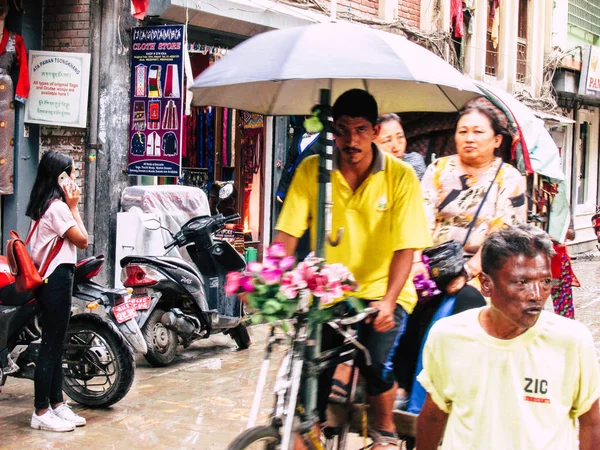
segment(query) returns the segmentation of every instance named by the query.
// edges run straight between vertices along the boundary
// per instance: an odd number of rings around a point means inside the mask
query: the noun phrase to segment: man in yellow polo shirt
[[[333,106],[334,125],[336,129],[334,167],[331,174],[333,205],[333,230],[344,228],[344,233],[338,247],[326,245],[325,256],[328,263],[341,262],[352,271],[359,285],[356,295],[369,303],[380,311],[372,324],[363,324],[358,336],[371,353],[372,366],[361,365],[361,371],[367,382],[367,393],[375,415],[375,428],[369,431],[375,443],[374,450],[380,450],[397,442],[392,412],[396,391],[391,365],[391,359],[399,338],[404,329],[406,317],[413,309],[417,301],[415,289],[409,279],[414,249],[422,249],[432,245],[426,222],[419,182],[412,168],[403,162],[383,153],[373,142],[379,131],[377,102],[367,91],[353,89],[341,95]],[[274,241],[283,243],[289,255],[294,254],[298,239],[310,227],[313,247],[315,242],[318,189],[318,156],[310,156],[299,166],[292,182],[276,227],[279,232]],[[322,375],[319,386],[319,407],[322,421],[331,385],[332,372]],[[335,345],[333,336],[324,328],[323,349]]]
[[[423,369],[418,378],[428,394],[418,419],[416,444],[419,450],[436,450],[443,436],[443,450],[594,450],[600,448],[600,370],[592,336],[583,324],[543,310],[551,290],[551,258],[554,252],[551,240],[546,233],[530,224],[520,224],[491,234],[482,245],[482,294],[491,298],[491,306],[469,310],[440,320],[432,326],[424,348]]]

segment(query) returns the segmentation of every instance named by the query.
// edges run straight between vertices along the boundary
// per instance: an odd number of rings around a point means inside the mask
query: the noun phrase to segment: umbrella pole
[[[324,151],[320,154],[318,178],[319,188],[317,211],[316,256],[324,258],[325,252],[326,237],[330,234],[332,226],[332,194],[330,178],[330,173],[333,167],[333,120],[331,114],[331,91],[323,88],[320,92],[320,103],[318,107],[321,111],[319,116],[323,127],[320,138],[322,142]],[[307,380],[305,394],[304,405],[309,416],[315,414],[317,406],[318,374],[313,371]],[[314,363],[319,356],[321,345],[321,335],[322,327],[320,323],[315,323],[309,333],[309,338],[307,342],[307,358],[310,363]],[[313,311],[320,309],[320,302],[314,301],[310,307]]]

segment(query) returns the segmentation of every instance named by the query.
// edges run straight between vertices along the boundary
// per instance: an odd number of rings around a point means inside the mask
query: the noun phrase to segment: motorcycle
[[[594,231],[597,237],[598,242],[600,243],[600,206],[592,217],[591,220]],[[600,249],[600,245],[597,245],[598,249]]]
[[[228,242],[216,239],[213,235],[227,224],[238,220],[240,216],[236,214],[225,217],[221,214],[210,216],[200,216],[187,221],[164,248],[167,252],[176,246],[186,249],[193,263],[189,263],[180,258],[164,256],[128,256],[121,259],[121,280],[124,286],[133,289],[132,299],[139,314],[137,319],[147,343],[148,351],[144,358],[154,366],[166,366],[174,360],[179,342],[186,348],[196,339],[205,339],[218,332],[230,335],[240,349],[247,349],[250,344],[250,337],[243,321],[243,307],[237,296],[226,296],[224,288],[226,274],[231,271],[243,271],[246,266],[245,260]]]
[[[63,389],[70,398],[83,405],[93,407],[107,407],[121,400],[130,390],[134,376],[134,351],[145,354],[146,346],[135,318],[136,311],[129,301],[130,293],[125,289],[109,289],[91,280],[99,273],[104,261],[104,255],[83,259],[75,265],[72,314],[69,324],[63,355],[63,368],[64,376]],[[32,292],[16,292],[13,275],[4,256],[0,256],[0,389],[9,377],[33,379],[42,336],[38,305]],[[9,361],[16,361],[8,374]]]

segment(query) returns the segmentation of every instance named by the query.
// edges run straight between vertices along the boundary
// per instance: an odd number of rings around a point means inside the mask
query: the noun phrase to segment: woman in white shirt
[[[80,216],[78,209],[80,190],[74,180],[75,172],[72,157],[53,151],[47,151],[41,158],[26,213],[31,219],[29,251],[33,261],[41,272],[44,282],[35,295],[41,311],[42,339],[34,377],[35,389],[34,411],[31,421],[31,428],[52,431],[72,431],[77,426],[85,426],[86,420],[74,413],[64,401],[62,391],[63,374],[62,369],[62,353],[71,311],[72,292],[74,268],[77,260],[76,248],[85,249],[88,244],[88,235]]]

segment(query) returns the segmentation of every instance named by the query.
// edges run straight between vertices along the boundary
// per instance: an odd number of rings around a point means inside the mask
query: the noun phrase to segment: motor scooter
[[[81,404],[93,407],[106,407],[118,402],[127,394],[133,382],[135,366],[133,352],[145,353],[146,345],[139,327],[135,320],[136,310],[128,301],[130,294],[126,289],[109,289],[91,280],[100,272],[104,259],[104,255],[84,259],[76,264],[74,275],[72,314],[69,324],[63,357],[64,382],[62,387],[69,397]],[[0,255],[0,388],[5,384],[8,376],[33,379],[42,336],[39,307],[33,292],[16,292],[14,277],[11,273],[6,257]],[[17,363],[9,364],[9,360]]]
[[[187,250],[193,265],[182,259],[165,256],[125,256],[120,262],[122,268],[121,279],[124,286],[133,289],[132,300],[138,312],[137,319],[146,340],[148,351],[144,357],[153,366],[166,366],[174,360],[179,342],[185,347],[198,339],[205,339],[216,333],[229,334],[240,349],[247,349],[251,341],[243,319],[243,307],[237,296],[226,296],[224,289],[226,274],[231,271],[243,271],[246,266],[245,260],[228,242],[216,239],[212,235],[227,224],[241,219],[238,214],[225,217],[221,214],[211,216],[198,216],[185,223],[164,248],[168,251],[176,246]]]

